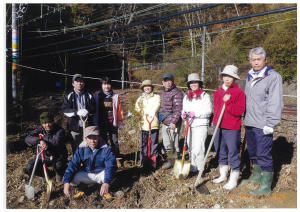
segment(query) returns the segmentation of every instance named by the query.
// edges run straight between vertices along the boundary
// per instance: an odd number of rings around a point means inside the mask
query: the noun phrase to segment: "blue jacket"
[[[89,173],[98,173],[105,170],[104,184],[105,183],[109,184],[112,180],[113,176],[117,169],[116,160],[115,156],[112,151],[111,146],[106,143],[101,137],[100,141],[98,146],[94,152],[92,150],[88,145],[86,141],[81,143],[79,147],[76,150],[74,155],[69,163],[64,175],[64,183],[70,183],[77,172],[81,169]],[[80,167],[81,162],[83,165],[83,167]]]

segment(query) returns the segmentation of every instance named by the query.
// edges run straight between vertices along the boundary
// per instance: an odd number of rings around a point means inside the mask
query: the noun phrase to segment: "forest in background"
[[[206,26],[205,33],[203,27],[172,32],[149,36],[144,36],[179,28],[243,16],[256,13],[294,6],[296,4],[220,4],[209,8],[174,16],[172,14],[209,5],[207,4],[131,4],[120,4],[19,4],[18,11],[19,47],[19,61],[20,67],[18,75],[18,93],[27,94],[52,89],[57,81],[61,79],[64,87],[69,87],[71,81],[67,74],[81,73],[85,76],[99,78],[105,75],[110,77],[114,80],[121,80],[122,63],[124,58],[125,80],[129,80],[127,71],[132,71],[134,66],[139,66],[138,70],[132,75],[130,80],[140,82],[146,77],[156,83],[161,83],[154,70],[149,68],[149,64],[160,64],[160,73],[170,72],[174,74],[177,85],[184,86],[188,74],[195,72],[201,74],[203,45],[205,45],[204,69],[205,73],[204,84],[205,88],[213,88],[217,86],[219,72],[228,64],[235,64],[239,69],[239,74],[244,78],[250,67],[248,53],[253,47],[262,46],[267,50],[268,64],[282,75],[284,81],[292,80],[297,78],[297,11],[294,10]],[[11,25],[12,4],[6,4],[7,18],[6,42],[7,54],[6,73],[7,93],[8,101],[11,94],[11,44]],[[99,89],[99,81],[91,80],[90,89]],[[116,41],[133,37],[137,38],[122,42]],[[51,71],[67,75],[64,79],[61,75],[50,73]],[[126,27],[139,22],[146,22],[130,27]],[[162,20],[158,17],[171,16]],[[115,86],[119,87],[121,83],[117,82]],[[203,35],[205,35],[205,43],[203,43]],[[159,20],[147,22],[153,19]]]

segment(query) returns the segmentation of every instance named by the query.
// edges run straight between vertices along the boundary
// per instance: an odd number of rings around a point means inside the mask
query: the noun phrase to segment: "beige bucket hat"
[[[152,84],[151,80],[144,80],[141,85],[140,87],[142,91],[143,89],[143,87],[149,85],[147,86],[152,86],[152,90],[154,87]]]
[[[193,74],[189,74],[188,77],[188,82],[187,80],[186,84],[189,89],[189,83],[192,81],[199,81],[201,86],[202,82],[203,83],[200,79],[199,74],[197,73],[191,73]]]
[[[237,76],[238,68],[236,66],[232,65],[227,65],[220,74],[220,76],[221,78],[223,74],[225,75],[229,75],[237,79],[240,79],[238,75]]]

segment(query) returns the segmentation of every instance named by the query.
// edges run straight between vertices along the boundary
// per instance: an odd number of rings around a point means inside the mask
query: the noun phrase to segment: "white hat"
[[[227,65],[220,74],[220,76],[221,78],[223,74],[225,75],[229,75],[237,79],[240,79],[238,75],[237,76],[238,68],[236,66],[232,65]]]
[[[197,73],[191,73],[193,74],[189,74],[188,77],[188,81],[186,83],[193,81],[201,81],[199,77],[199,74]]]

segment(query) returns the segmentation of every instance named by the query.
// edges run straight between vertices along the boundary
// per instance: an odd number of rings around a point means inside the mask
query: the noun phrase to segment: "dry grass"
[[[171,170],[163,170],[159,168],[154,172],[150,172],[136,166],[134,162],[135,155],[134,154],[135,141],[139,141],[139,131],[131,135],[127,133],[134,128],[128,124],[131,119],[125,119],[125,123],[124,128],[120,131],[119,136],[121,152],[124,156],[122,162],[122,166],[117,172],[110,189],[113,196],[113,202],[108,202],[100,197],[99,193],[100,185],[92,185],[80,188],[86,193],[81,198],[77,199],[65,197],[63,193],[63,182],[54,183],[50,202],[46,202],[45,196],[46,190],[46,183],[44,179],[42,184],[37,184],[38,177],[34,177],[32,185],[35,187],[35,198],[29,201],[25,194],[25,186],[29,181],[29,177],[22,172],[28,162],[35,157],[36,151],[35,147],[27,147],[23,145],[26,134],[32,130],[36,124],[33,118],[31,120],[28,115],[25,121],[27,124],[25,130],[19,136],[16,132],[8,133],[7,137],[6,174],[6,208],[11,209],[102,209],[138,209],[186,208],[277,208],[293,208],[297,207],[297,138],[289,131],[283,130],[287,128],[296,134],[297,124],[296,118],[289,116],[283,116],[284,120],[281,123],[281,131],[277,131],[274,135],[274,153],[276,157],[274,161],[274,167],[276,175],[273,185],[273,194],[277,195],[277,199],[272,196],[266,199],[236,198],[247,194],[249,189],[254,189],[258,186],[254,184],[242,184],[239,182],[238,187],[229,192],[221,187],[227,182],[219,184],[213,184],[212,179],[219,176],[219,170],[217,162],[214,160],[215,152],[211,154],[207,162],[207,168],[202,179],[203,184],[205,184],[210,192],[209,196],[197,193],[192,189],[198,175],[191,175],[185,180],[177,180],[169,174]],[[14,115],[17,111],[12,111],[8,116],[8,124],[16,124]],[[239,181],[249,173],[249,169],[245,165]],[[37,108],[41,108],[39,104],[43,104],[43,98],[35,97],[39,100],[33,99],[36,104]],[[71,148],[69,143],[66,144],[69,151],[69,160],[71,157]],[[285,199],[279,199],[279,194],[287,196]],[[60,120],[60,114],[56,113],[56,120]],[[182,144],[184,135],[182,131],[180,141]],[[209,131],[210,139],[212,133],[212,129],[210,126]],[[31,113],[38,113],[39,109]],[[62,119],[63,126],[66,120]],[[126,105],[124,102],[124,109],[126,110]],[[162,162],[157,165],[161,166]]]

